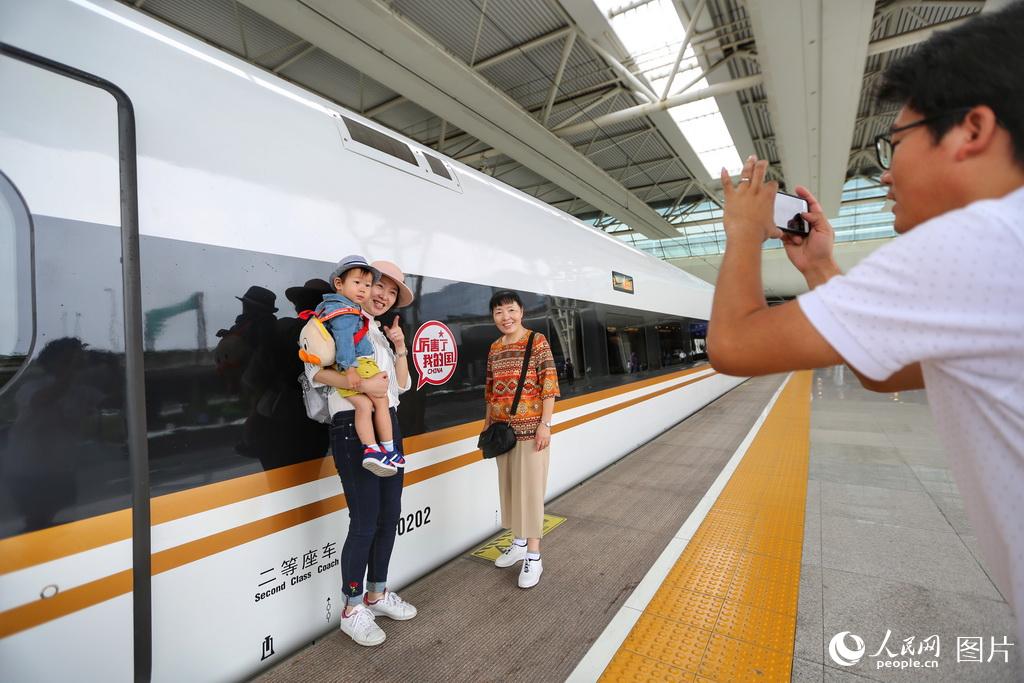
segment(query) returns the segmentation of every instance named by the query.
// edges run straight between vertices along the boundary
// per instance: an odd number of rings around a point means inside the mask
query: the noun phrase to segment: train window
[[[606,319],[606,327],[608,347],[608,362],[610,374],[638,373],[649,369],[645,331],[640,320],[616,315],[608,315]]]
[[[563,397],[574,384],[576,379],[582,377],[586,367],[583,354],[583,331],[576,301],[553,296],[549,303],[548,337],[557,366]]]
[[[341,116],[353,141],[377,150],[415,166],[419,165],[410,147],[406,144],[387,135],[347,117]]]
[[[19,194],[6,176],[0,173],[0,387],[5,386],[22,365],[28,354],[33,336],[31,270],[31,224],[28,210]]]
[[[689,329],[691,340],[691,358],[694,360],[707,358],[706,341],[708,323],[704,321],[691,321],[689,324]]]
[[[684,329],[684,323],[677,321],[663,321],[655,324],[654,329],[657,335],[661,364],[665,368],[686,363],[689,359],[692,351],[688,337],[688,329]]]
[[[423,155],[426,159],[432,172],[445,178],[451,180],[451,176],[443,162],[430,154],[424,153]]]

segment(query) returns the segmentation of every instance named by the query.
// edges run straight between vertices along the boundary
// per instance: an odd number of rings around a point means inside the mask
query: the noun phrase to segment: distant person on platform
[[[908,56],[886,68],[878,99],[902,105],[889,131],[875,142],[882,182],[889,187],[897,236],[843,276],[832,257],[834,232],[808,189],[795,188],[809,202],[808,237],[782,237],[788,255],[813,290],[788,303],[770,308],[765,303],[760,269],[762,241],[782,235],[773,225],[774,182],[764,182],[767,163],[749,157],[735,186],[723,168],[727,245],[717,282],[709,330],[710,361],[718,371],[743,377],[847,363],[869,389],[885,392],[924,388],[989,572],[1016,614],[1020,641],[1024,641],[1024,277],[1024,101],[1019,88],[1024,70],[1024,2],[1016,2],[999,12],[982,14],[949,31],[935,34]]]

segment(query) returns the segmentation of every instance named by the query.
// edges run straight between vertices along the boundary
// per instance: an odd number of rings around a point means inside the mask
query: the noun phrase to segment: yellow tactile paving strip
[[[728,683],[743,681],[790,681],[794,642],[808,470],[811,372],[794,373],[713,507],[602,675],[601,681],[684,681]]]

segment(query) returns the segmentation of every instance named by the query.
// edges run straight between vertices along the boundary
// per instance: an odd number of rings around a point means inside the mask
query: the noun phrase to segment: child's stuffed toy
[[[331,334],[319,319],[314,316],[309,319],[300,332],[298,340],[299,348],[298,355],[303,362],[324,367],[332,366],[335,362],[335,344]]]

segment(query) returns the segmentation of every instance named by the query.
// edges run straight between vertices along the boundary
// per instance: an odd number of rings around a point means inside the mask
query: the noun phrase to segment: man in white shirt
[[[888,134],[876,142],[882,182],[889,187],[898,236],[843,276],[832,257],[833,231],[808,189],[796,188],[809,204],[807,237],[783,236],[773,224],[775,182],[764,182],[767,162],[749,158],[735,187],[723,168],[727,245],[718,280],[708,334],[709,359],[717,370],[739,376],[848,364],[869,390],[894,391],[924,388],[989,571],[1017,617],[1019,642],[1024,641],[1024,256],[1024,99],[1017,88],[1024,71],[1024,53],[1018,47],[1024,32],[1024,2],[1015,2],[1001,12],[982,15],[948,32],[937,33],[907,57],[887,68],[878,98],[903,105]],[[760,267],[762,241],[781,236],[791,261],[804,275],[812,291],[785,305],[769,308],[764,299]]]

